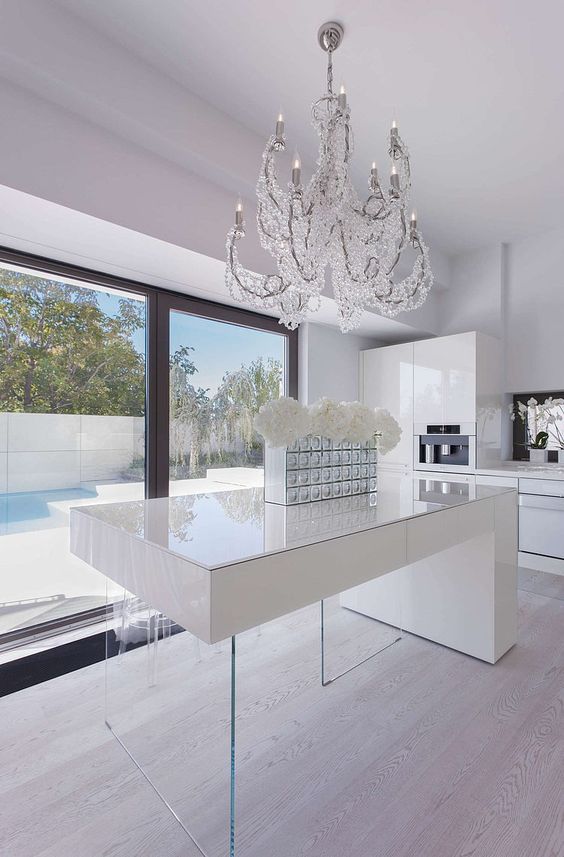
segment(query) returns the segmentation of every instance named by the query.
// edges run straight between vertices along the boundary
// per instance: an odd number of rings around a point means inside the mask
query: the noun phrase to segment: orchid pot
[[[536,435],[534,441],[530,447],[530,461],[536,463],[546,463],[548,459],[548,454],[547,445],[549,437],[548,433],[545,431],[539,431]]]

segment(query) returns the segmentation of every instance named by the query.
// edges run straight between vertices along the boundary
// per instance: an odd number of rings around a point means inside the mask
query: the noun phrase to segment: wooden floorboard
[[[238,668],[238,855],[248,857],[564,857],[564,607],[558,581],[521,577],[519,642],[495,667],[410,635],[326,688],[319,687],[318,608],[308,609],[240,640]],[[103,723],[104,667],[100,664],[0,699],[0,854],[4,857],[140,857],[158,855],[198,857],[199,852]],[[139,650],[123,680],[115,700],[117,722],[160,786],[172,796],[173,806],[196,818],[196,827],[211,843],[213,857],[224,857],[226,806],[228,651],[216,648],[196,662],[187,635],[178,635],[169,648],[160,649],[157,691],[146,690],[146,655]],[[334,634],[334,641],[353,640],[355,653],[368,651],[372,642],[370,626],[360,623],[361,646],[353,633]],[[208,707],[202,704],[214,681],[214,702]]]

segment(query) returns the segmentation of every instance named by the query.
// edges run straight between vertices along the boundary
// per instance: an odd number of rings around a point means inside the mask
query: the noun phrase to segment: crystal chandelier
[[[428,247],[424,244],[414,211],[408,225],[407,212],[411,184],[409,154],[394,121],[390,132],[389,147],[391,171],[389,188],[382,188],[375,162],[370,171],[367,199],[361,201],[348,174],[354,144],[345,87],[336,96],[333,91],[333,54],[342,40],[343,28],[331,21],[320,28],[318,36],[320,45],[327,53],[327,92],[312,106],[312,122],[319,136],[319,151],[316,169],[308,185],[303,187],[300,157],[295,153],[288,190],[283,190],[276,177],[275,154],[285,148],[284,119],[279,114],[275,131],[266,144],[257,186],[257,225],[261,244],[275,259],[277,273],[261,275],[243,268],[238,259],[237,242],[245,233],[242,201],[237,202],[234,225],[227,234],[226,283],[233,298],[261,309],[275,309],[285,327],[293,329],[320,306],[327,265],[331,268],[333,293],[337,305],[340,328],[344,333],[358,326],[364,309],[372,309],[384,316],[393,317],[402,311],[416,309],[424,302],[433,282]],[[410,274],[396,284],[394,277],[402,255],[409,246],[417,253]]]

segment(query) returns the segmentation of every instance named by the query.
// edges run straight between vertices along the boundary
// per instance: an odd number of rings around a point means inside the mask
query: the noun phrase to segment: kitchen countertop
[[[289,506],[265,503],[262,488],[230,490],[224,492],[75,507],[71,511],[71,528],[88,519],[93,519],[141,541],[149,541],[159,548],[186,559],[202,568],[211,570],[296,547],[308,545],[436,512],[446,508],[492,497],[511,489],[457,483],[457,474],[437,475],[430,479],[414,473],[409,475],[379,474],[377,493],[358,495]]]
[[[547,479],[564,480],[564,465],[556,463],[542,464],[541,465],[528,462],[510,461],[501,461],[493,465],[482,468],[478,467],[475,471],[476,475],[501,476],[520,478],[530,478]]]

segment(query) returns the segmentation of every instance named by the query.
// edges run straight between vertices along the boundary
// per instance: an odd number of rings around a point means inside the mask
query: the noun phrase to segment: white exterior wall
[[[120,416],[22,413],[1,413],[0,418],[0,493],[12,493],[77,487],[87,482],[119,480],[134,460],[144,455],[144,418]]]

